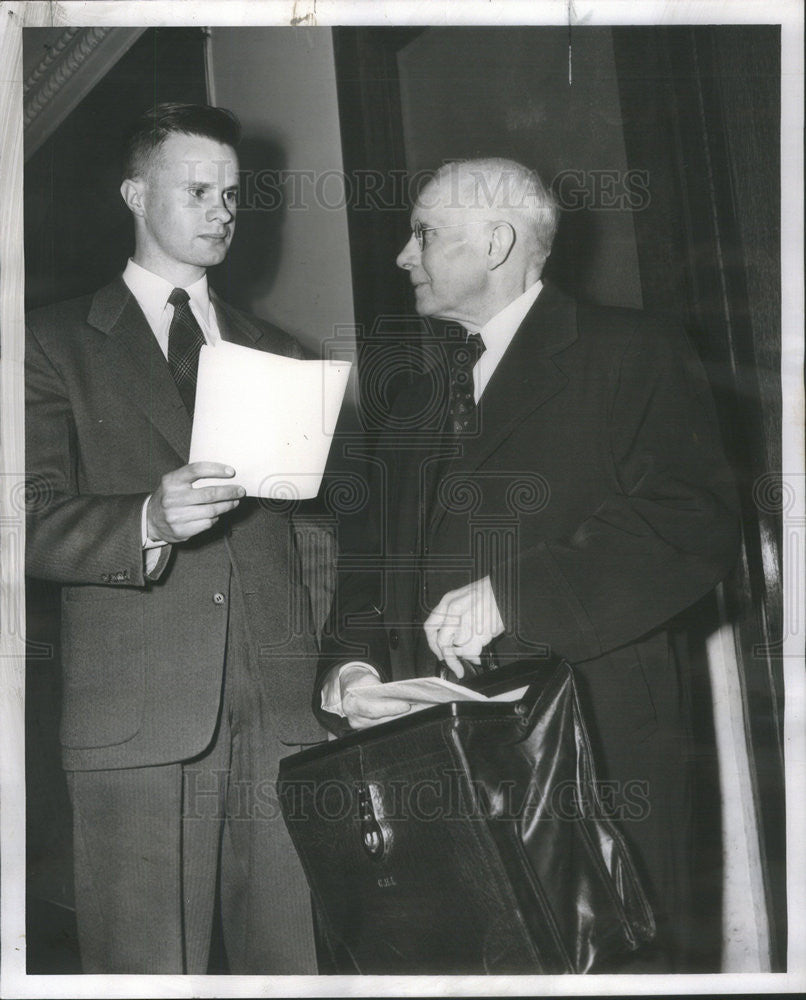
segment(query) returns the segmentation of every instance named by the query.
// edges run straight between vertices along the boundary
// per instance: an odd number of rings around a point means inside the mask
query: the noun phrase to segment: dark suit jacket
[[[191,423],[163,356],[141,310],[120,278],[94,295],[38,310],[29,316],[26,359],[28,507],[27,572],[62,583],[63,703],[61,734],[64,767],[72,770],[164,764],[190,758],[203,750],[212,737],[219,708],[231,583],[236,578],[242,591],[261,679],[274,707],[279,738],[292,743],[318,740],[322,734],[307,709],[316,656],[308,593],[302,581],[289,513],[247,500],[236,511],[221,518],[216,527],[164,555],[153,579],[146,578],[141,543],[141,511],[145,497],[157,487],[163,474],[187,463]],[[289,356],[302,356],[299,344],[283,332],[213,299],[222,336],[233,343]]]
[[[479,430],[459,443],[443,434],[446,391],[437,366],[398,398],[388,433],[375,452],[377,527],[363,553],[345,555],[353,570],[341,572],[331,631],[342,640],[330,639],[322,657],[313,706],[333,729],[344,725],[319,709],[321,683],[330,667],[347,658],[369,658],[388,679],[435,672],[436,663],[423,638],[422,622],[445,593],[489,574],[507,632],[491,644],[501,664],[551,651],[574,663],[602,775],[624,783],[643,776],[672,803],[684,780],[677,772],[684,757],[680,678],[665,630],[667,622],[715,586],[733,565],[739,540],[733,479],[724,459],[709,389],[700,364],[678,326],[631,310],[583,307],[547,284],[520,327],[485,390],[478,409]],[[646,863],[659,874],[664,862],[657,858]]]
[[[489,573],[507,631],[494,645],[502,662],[549,649],[576,663],[593,661],[652,633],[715,586],[732,566],[738,542],[737,504],[732,475],[724,459],[710,393],[702,368],[681,330],[673,323],[635,311],[582,306],[547,285],[515,336],[480,400],[477,429],[458,442],[443,432],[445,391],[437,369],[422,377],[396,400],[389,431],[375,453],[375,524],[364,552],[347,556],[350,564],[385,567],[384,573],[343,573],[337,616],[351,615],[354,625],[337,631],[382,666],[389,660],[389,677],[433,672],[435,664],[420,639],[422,621],[445,593]],[[329,642],[321,669],[345,657],[337,643]]]

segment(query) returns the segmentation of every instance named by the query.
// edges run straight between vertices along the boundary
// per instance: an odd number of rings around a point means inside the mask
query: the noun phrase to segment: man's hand
[[[244,488],[236,484],[210,486],[194,489],[192,483],[200,478],[231,478],[236,472],[230,467],[219,463],[195,462],[180,468],[163,476],[160,485],[149,499],[147,510],[147,525],[149,538],[156,542],[180,543],[212,527],[221,515],[237,507],[239,501],[245,494]]]
[[[489,577],[485,577],[461,588],[446,593],[424,624],[427,641],[434,654],[441,660],[460,678],[464,675],[464,668],[459,659],[460,655],[475,664],[480,663],[480,655],[483,648],[504,631],[504,627]]]
[[[389,699],[383,701],[382,706],[370,699],[362,698],[360,692],[362,687],[375,686],[380,683],[378,677],[368,670],[365,672],[351,671],[340,678],[342,710],[352,729],[363,729],[389,720],[407,712],[411,707],[409,702]]]

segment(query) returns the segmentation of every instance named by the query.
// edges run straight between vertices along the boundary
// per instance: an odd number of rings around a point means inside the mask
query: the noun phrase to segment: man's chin
[[[198,266],[208,267],[212,267],[222,263],[225,259],[229,249],[228,245],[224,247],[211,248],[209,252],[199,255],[201,259],[197,260]]]
[[[422,293],[419,287],[415,289],[415,310],[419,316],[428,316],[433,315],[433,302],[429,300],[428,296]]]

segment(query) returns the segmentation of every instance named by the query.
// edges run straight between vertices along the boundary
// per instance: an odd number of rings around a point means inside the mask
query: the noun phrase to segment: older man
[[[363,655],[349,658],[334,643],[321,662],[315,703],[332,728],[367,726],[381,721],[375,702],[361,697],[364,685],[447,667],[457,675],[489,651],[500,664],[553,651],[573,662],[613,813],[620,818],[644,874],[660,930],[654,953],[641,955],[632,970],[680,968],[689,902],[687,741],[688,725],[668,622],[720,582],[736,558],[737,522],[733,480],[723,457],[709,390],[698,361],[677,325],[627,309],[603,309],[575,303],[540,277],[557,227],[558,207],[535,174],[511,160],[481,160],[443,166],[420,193],[411,215],[412,235],[396,261],[413,283],[418,314],[455,322],[468,332],[451,352],[441,389],[445,406],[435,407],[436,372],[429,372],[396,401],[389,434],[376,453],[386,491],[380,501],[386,535],[374,542],[388,562],[380,583],[370,572],[344,580],[333,629]],[[385,702],[384,718],[409,706]]]

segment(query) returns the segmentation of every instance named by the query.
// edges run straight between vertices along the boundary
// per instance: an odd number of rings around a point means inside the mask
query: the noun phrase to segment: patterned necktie
[[[476,430],[477,409],[474,396],[473,368],[486,347],[479,333],[473,333],[468,336],[467,341],[454,350],[449,369],[450,385],[450,393],[449,414],[451,431],[455,434],[461,434]]]
[[[175,308],[169,329],[168,348],[168,360],[171,373],[181,395],[188,413],[192,416],[194,411],[199,353],[205,342],[202,332],[189,306],[189,296],[186,290],[179,288],[174,288],[167,301]]]

